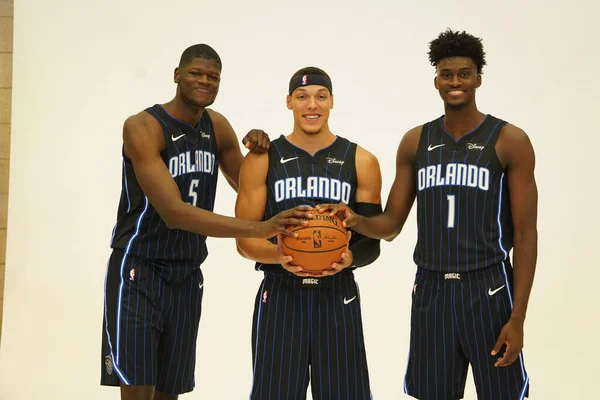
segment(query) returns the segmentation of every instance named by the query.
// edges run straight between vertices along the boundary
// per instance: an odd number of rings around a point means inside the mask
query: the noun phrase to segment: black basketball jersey
[[[272,141],[269,153],[269,167],[267,177],[267,201],[264,218],[266,220],[285,210],[303,205],[315,206],[319,204],[344,202],[354,209],[357,183],[355,159],[357,145],[344,138],[338,136],[331,145],[316,152],[313,156],[304,150],[290,143],[282,134],[280,137]],[[264,270],[270,266],[256,263],[257,269]],[[277,269],[282,268],[277,265]]]
[[[444,128],[441,117],[423,126],[414,164],[416,174],[418,233],[418,239],[414,254],[414,260],[417,265],[428,270],[447,273],[475,271],[506,260],[513,244],[513,230],[506,173],[496,154],[495,145],[501,129],[507,123],[488,114],[483,122],[474,130],[456,141]]]
[[[186,231],[168,228],[145,195],[137,182],[131,160],[123,153],[122,192],[111,247],[125,249],[126,253],[143,257],[147,259],[178,260],[195,261],[189,265],[197,266],[207,257],[206,236]],[[165,147],[160,155],[180,190],[182,201],[212,212],[214,204],[218,174],[218,149],[211,119],[206,110],[196,127],[172,117],[158,104],[144,110],[159,121],[163,131]]]

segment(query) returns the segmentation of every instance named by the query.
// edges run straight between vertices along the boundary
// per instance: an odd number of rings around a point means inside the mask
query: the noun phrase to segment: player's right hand
[[[324,213],[329,212],[330,216],[338,215],[343,221],[343,226],[346,228],[350,228],[357,224],[357,214],[345,203],[342,202],[338,204],[324,204],[318,205],[314,208],[320,213]]]
[[[301,266],[293,264],[293,257],[288,255],[284,254],[283,249],[283,235],[278,233],[277,238],[277,243],[280,256],[279,262],[284,269],[293,274],[302,277],[320,277],[325,276],[321,273],[317,273],[310,271],[306,270]]]
[[[270,219],[259,224],[259,238],[270,238],[280,234],[297,237],[297,234],[287,229],[287,227],[293,226],[306,225],[308,224],[307,219],[313,218],[314,209],[309,206],[304,205],[283,211],[274,216]]]

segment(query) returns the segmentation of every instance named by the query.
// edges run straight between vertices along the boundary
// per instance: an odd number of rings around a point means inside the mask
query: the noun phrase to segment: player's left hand
[[[261,130],[257,129],[251,129],[242,140],[243,145],[252,152],[261,153],[268,151],[270,147],[270,140],[268,134]]]
[[[504,344],[506,345],[506,349],[503,355],[498,358],[494,366],[499,367],[505,367],[513,364],[519,355],[523,347],[524,337],[524,331],[523,322],[511,318],[503,327],[500,333],[497,341],[491,353],[493,356],[497,355]]]
[[[332,264],[330,268],[322,271],[321,276],[329,276],[334,275],[353,264],[353,256],[352,252],[349,248],[349,244],[352,232],[348,230],[348,240],[346,248],[341,255],[341,259],[337,262]]]

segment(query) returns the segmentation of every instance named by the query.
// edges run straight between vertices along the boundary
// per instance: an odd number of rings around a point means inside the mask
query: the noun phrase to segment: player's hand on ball
[[[330,268],[322,271],[322,276],[329,276],[334,275],[339,272],[353,264],[353,256],[352,252],[349,248],[349,244],[351,236],[351,231],[348,231],[348,243],[346,248],[341,255],[342,259],[337,262],[332,264]]]
[[[270,140],[267,133],[258,129],[254,129],[249,131],[246,135],[242,140],[243,145],[252,152],[261,153],[268,151],[270,147]]]
[[[494,366],[499,367],[505,367],[514,363],[520,354],[523,347],[524,330],[523,323],[517,320],[509,319],[509,321],[505,324],[500,333],[497,341],[491,353],[493,357],[499,353],[503,345],[506,345],[506,351],[497,360]]]
[[[339,218],[343,220],[343,227],[347,228],[351,228],[352,226],[356,225],[357,221],[357,216],[351,208],[345,203],[342,202],[338,204],[324,204],[318,205],[314,208],[320,213],[324,213],[328,212],[332,216],[337,214]]]
[[[298,276],[307,277],[324,276],[320,274],[316,274],[306,270],[301,266],[293,264],[293,257],[283,253],[283,235],[278,233],[277,238],[277,242],[278,248],[280,255],[280,259],[279,261],[283,268],[289,272]]]
[[[257,238],[270,238],[279,234],[287,235],[296,237],[298,235],[286,228],[301,225],[307,225],[307,219],[312,218],[314,211],[311,207],[305,205],[286,210],[281,212],[270,219],[259,224],[260,228]]]

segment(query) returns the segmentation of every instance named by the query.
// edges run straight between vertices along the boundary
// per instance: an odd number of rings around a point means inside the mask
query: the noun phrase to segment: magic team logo
[[[307,75],[303,75],[302,80],[302,85],[306,85],[307,83]]]
[[[104,360],[105,362],[106,371],[108,375],[112,375],[113,369],[113,365],[111,355],[107,355]]]

